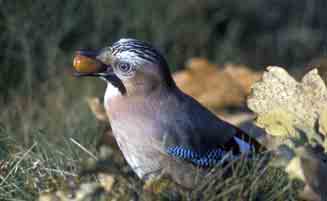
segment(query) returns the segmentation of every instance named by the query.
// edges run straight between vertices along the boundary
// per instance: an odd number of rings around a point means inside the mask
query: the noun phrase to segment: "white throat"
[[[117,96],[121,96],[122,94],[118,88],[113,85],[109,82],[107,82],[107,87],[105,92],[104,101],[105,103],[111,99]]]

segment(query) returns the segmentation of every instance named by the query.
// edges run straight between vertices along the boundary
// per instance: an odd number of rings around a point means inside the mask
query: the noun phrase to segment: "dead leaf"
[[[294,116],[294,125],[302,128],[304,123],[308,127],[313,128],[315,125],[322,111],[327,103],[327,90],[325,84],[318,74],[317,70],[315,69],[311,71],[303,77],[302,81],[298,82],[292,77],[281,67],[267,67],[268,71],[264,73],[261,81],[253,85],[252,89],[252,93],[249,97],[247,103],[249,108],[257,114],[258,116],[263,115],[277,108],[281,108]]]
[[[97,97],[87,97],[86,100],[88,104],[88,105],[92,112],[95,116],[97,120],[102,121],[108,122],[109,121],[103,105],[102,103],[101,105],[99,98]]]
[[[321,111],[319,119],[319,132],[325,135],[326,137],[327,135],[327,107],[326,107]]]
[[[259,116],[258,117],[256,122],[259,127],[264,128],[265,128],[267,132],[273,136],[288,137],[294,135],[298,132],[296,132],[293,126],[294,116],[285,109],[283,108],[276,108],[264,114]]]
[[[110,192],[111,191],[113,186],[115,182],[115,180],[114,176],[109,174],[99,173],[98,176],[99,181],[101,185],[104,189],[106,192]]]
[[[209,62],[208,60],[199,58],[193,58],[188,61],[184,70],[174,73],[173,77],[177,85],[185,92],[213,111],[224,107],[233,106],[241,107],[244,106],[245,98],[250,92],[250,86],[259,79],[261,73],[256,73],[244,66],[236,66],[229,64],[223,68]]]
[[[262,75],[262,72],[256,72],[252,70],[248,67],[243,65],[241,65],[225,64],[223,72],[224,72],[228,73],[233,79],[234,81],[239,83],[239,84],[243,89],[243,90],[247,95],[250,94],[252,84],[260,79]]]
[[[327,166],[326,161],[327,157],[326,153],[326,140],[322,137],[320,133],[326,134],[327,122],[327,114],[326,110],[327,98],[327,90],[325,84],[319,75],[317,70],[313,69],[302,78],[301,82],[297,81],[292,77],[281,67],[267,67],[268,71],[263,74],[263,79],[252,86],[252,93],[248,99],[248,107],[258,116],[256,124],[265,129],[267,133],[273,136],[285,139],[280,141],[280,145],[275,151],[277,158],[273,163],[283,166],[291,179],[297,178],[304,182],[305,186],[301,193],[302,197],[312,200],[323,200],[327,194]],[[316,126],[319,125],[319,130]]]

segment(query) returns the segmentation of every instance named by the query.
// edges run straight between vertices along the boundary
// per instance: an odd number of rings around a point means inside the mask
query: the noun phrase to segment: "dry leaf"
[[[112,191],[112,188],[115,182],[115,180],[114,176],[109,174],[99,173],[98,176],[99,181],[101,185],[104,189],[107,193],[108,192]]]
[[[173,77],[177,85],[185,92],[196,99],[201,103],[213,110],[219,109],[224,107],[233,106],[239,107],[244,106],[245,98],[250,93],[250,86],[259,79],[261,73],[256,73],[243,66],[236,66],[229,64],[223,68],[208,62],[208,60],[199,58],[193,58],[188,61],[184,70],[174,73]]]
[[[326,136],[327,136],[327,106],[321,111],[319,121],[319,132],[320,132]]]
[[[290,113],[294,116],[294,124],[300,127],[304,124],[309,127],[313,128],[315,125],[322,111],[327,103],[327,90],[325,84],[318,74],[317,70],[315,69],[311,71],[303,77],[302,81],[298,82],[287,73],[283,68],[277,67],[268,67],[268,72],[265,72],[261,81],[253,85],[252,89],[252,93],[248,99],[247,104],[250,109],[260,116],[272,111],[277,108],[284,110]]]
[[[247,95],[250,94],[251,87],[253,83],[261,79],[262,73],[260,72],[255,72],[248,67],[243,65],[241,65],[225,64],[223,72],[224,72],[228,73],[233,79],[236,82],[243,88],[243,90]]]
[[[326,140],[320,133],[326,134],[327,122],[327,114],[326,110],[327,100],[327,90],[324,82],[318,74],[317,70],[313,69],[302,78],[301,82],[297,81],[292,77],[281,67],[268,67],[268,71],[263,74],[262,80],[252,86],[252,93],[248,99],[248,107],[258,115],[256,124],[265,129],[269,135],[284,139],[275,151],[278,159],[272,162],[282,166],[292,179],[295,178],[302,180],[305,186],[300,195],[307,199],[316,201],[325,199],[327,194],[327,169]]]
[[[288,136],[296,135],[297,132],[295,130],[293,126],[294,116],[289,113],[286,109],[278,108],[273,109],[273,110],[266,113],[257,117],[257,125],[262,128],[265,128],[267,133],[271,134],[273,136],[290,137]]]
[[[99,193],[103,191],[102,187],[99,184],[95,183],[84,183],[79,186],[79,189],[77,189],[73,192],[55,191],[57,192],[49,193],[41,193],[38,200],[41,201],[91,201],[96,199],[97,197],[100,201],[100,198],[98,197],[102,197],[103,200],[107,195],[103,193]]]
[[[87,97],[86,100],[88,104],[88,105],[92,112],[99,121],[103,121],[107,122],[109,121],[103,105],[102,103],[101,105],[99,98],[97,97]]]

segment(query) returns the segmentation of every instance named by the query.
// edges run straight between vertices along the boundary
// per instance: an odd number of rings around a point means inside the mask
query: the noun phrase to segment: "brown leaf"
[[[223,68],[208,62],[208,60],[199,58],[193,58],[187,62],[185,70],[174,73],[173,77],[176,83],[182,90],[196,99],[201,103],[213,110],[228,106],[244,106],[246,96],[250,91],[250,86],[259,79],[261,73],[256,73],[243,66],[235,66],[230,64]]]

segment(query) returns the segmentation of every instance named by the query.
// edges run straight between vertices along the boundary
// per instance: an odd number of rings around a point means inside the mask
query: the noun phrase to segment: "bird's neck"
[[[127,87],[127,92],[124,94],[115,86],[109,82],[108,81],[106,91],[104,97],[104,103],[107,111],[117,110],[117,111],[124,108],[126,109],[130,107],[137,107],[139,106],[146,107],[146,104],[156,104],[152,102],[157,102],[163,98],[168,95],[171,90],[166,86],[162,86],[155,88],[151,90],[146,90],[141,87],[137,89],[129,90],[129,87]]]

